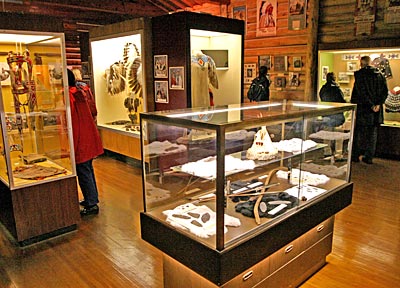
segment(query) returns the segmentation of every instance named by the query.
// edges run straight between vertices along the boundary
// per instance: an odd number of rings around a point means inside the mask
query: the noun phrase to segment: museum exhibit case
[[[371,65],[379,69],[385,75],[389,92],[384,107],[384,123],[378,128],[378,140],[376,154],[378,157],[382,157],[396,159],[400,159],[400,149],[398,144],[400,139],[400,84],[399,80],[400,70],[400,48],[396,47],[391,47],[369,48],[363,48],[340,50],[319,50],[319,70],[321,71],[319,78],[319,88],[325,83],[325,75],[323,71],[335,72],[336,76],[336,80],[345,97],[346,101],[350,102],[351,94],[354,84],[354,72],[360,69],[360,58],[368,55],[371,59]]]
[[[153,84],[145,83],[151,80],[151,76],[145,73],[151,73],[151,46],[149,33],[151,33],[150,19],[139,18],[119,23],[97,27],[90,31],[91,72],[96,105],[98,110],[97,123],[104,148],[111,151],[140,160],[139,125],[139,113],[148,110],[152,111],[153,100],[151,88]]]
[[[155,89],[155,111],[218,105],[237,104],[243,102],[243,89],[244,29],[244,21],[211,15],[184,11],[152,18],[152,36],[154,73],[153,77]]]
[[[65,74],[66,68],[64,35],[60,33],[9,31],[0,31],[1,99],[0,104],[1,137],[0,178],[0,220],[19,244],[24,245],[62,233],[76,229],[76,224],[79,219],[78,197],[71,128],[68,88]]]
[[[350,180],[351,154],[355,109],[353,104],[284,101],[235,104],[203,108],[194,108],[142,113],[141,118],[144,210],[141,214],[141,232],[142,238],[163,252],[164,287],[179,287],[183,282],[185,287],[280,287],[299,284],[325,264],[325,258],[331,251],[334,217],[337,212],[351,204],[353,186]],[[346,127],[331,127],[329,119],[343,113],[347,114]]]

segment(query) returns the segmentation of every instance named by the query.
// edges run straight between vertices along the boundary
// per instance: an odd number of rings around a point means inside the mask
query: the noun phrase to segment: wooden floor
[[[155,288],[162,287],[162,254],[140,238],[139,212],[142,208],[141,183],[141,172],[138,168],[108,157],[102,157],[95,160],[95,169],[100,192],[101,206],[100,214],[81,219],[76,232],[21,249],[12,244],[3,229],[0,229],[0,287],[40,288],[55,287],[142,287]],[[301,288],[342,287],[360,287],[365,288],[400,287],[400,162],[380,159],[376,159],[374,165],[354,163],[352,180],[355,184],[353,204],[337,214],[334,231],[333,251],[327,258],[327,263],[322,269],[303,284]]]

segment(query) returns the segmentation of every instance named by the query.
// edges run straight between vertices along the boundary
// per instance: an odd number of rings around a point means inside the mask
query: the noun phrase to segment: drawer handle
[[[325,227],[324,224],[321,224],[321,225],[317,227],[317,232],[321,232]]]
[[[286,254],[292,251],[294,246],[292,245],[291,245],[285,248],[285,254]]]
[[[242,279],[244,280],[242,281],[245,281],[252,277],[253,275],[253,271],[251,271],[247,272],[247,273],[243,275]]]

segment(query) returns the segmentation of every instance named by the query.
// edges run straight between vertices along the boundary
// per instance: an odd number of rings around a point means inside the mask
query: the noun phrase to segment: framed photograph
[[[300,84],[300,78],[299,80],[300,74],[297,72],[289,72],[289,86],[294,87],[298,87]]]
[[[246,6],[237,6],[232,8],[232,15],[233,19],[242,20],[246,22],[247,15],[246,14]]]
[[[155,55],[154,58],[154,77],[157,78],[168,78],[168,56],[166,55]]]
[[[287,56],[274,56],[274,71],[287,71]]]
[[[326,81],[327,79],[327,75],[329,71],[329,66],[322,66],[321,77],[322,81]]]
[[[259,67],[264,66],[266,66],[268,69],[269,70],[272,68],[271,57],[270,55],[265,55],[263,56],[258,56],[258,61]]]
[[[349,72],[353,72],[357,71],[357,62],[354,62],[350,61],[352,62],[347,62],[347,71]]]
[[[350,76],[346,73],[348,72],[339,72],[338,75],[338,83],[350,83]]]
[[[180,67],[170,67],[169,70],[169,79],[170,89],[175,90],[184,90],[184,67],[182,66]]]
[[[82,62],[81,65],[81,70],[82,78],[90,78],[91,76],[91,71],[90,67],[89,62]]]
[[[254,63],[252,64],[244,64],[244,74],[245,72],[244,79],[244,83],[246,84],[250,84],[252,81],[257,75],[256,68],[256,64]]]
[[[274,80],[274,84],[276,88],[284,88],[286,85],[286,77],[282,76],[276,76]]]
[[[278,4],[277,0],[271,0],[267,1],[261,0],[257,0],[256,11],[257,18],[256,27],[256,37],[275,36],[277,29],[277,10]]]
[[[301,70],[303,65],[302,66],[302,61],[301,57],[293,57],[293,69],[296,71]]]
[[[155,81],[155,102],[160,103],[169,103],[168,86],[168,81]]]

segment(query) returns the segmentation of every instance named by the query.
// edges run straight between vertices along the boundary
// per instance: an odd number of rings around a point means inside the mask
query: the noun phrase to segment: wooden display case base
[[[324,222],[295,240],[284,247],[238,275],[223,285],[218,285],[208,280],[164,253],[163,258],[164,288],[182,287],[191,288],[213,288],[217,287],[230,288],[234,288],[239,287],[244,288],[285,287],[296,287],[325,265],[326,261],[326,256],[331,252],[333,233],[333,217]]]
[[[140,139],[139,135],[134,135],[130,132],[129,135],[103,127],[99,127],[99,131],[102,142],[104,149],[106,149],[141,161]]]
[[[0,220],[3,225],[20,246],[24,246],[38,242],[76,229],[80,217],[79,213],[78,196],[76,177],[71,177],[31,186],[12,190],[2,182],[0,182]]]

